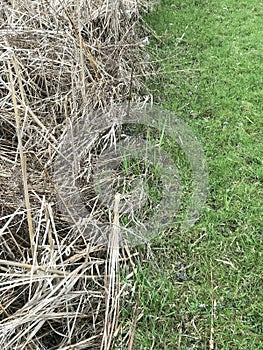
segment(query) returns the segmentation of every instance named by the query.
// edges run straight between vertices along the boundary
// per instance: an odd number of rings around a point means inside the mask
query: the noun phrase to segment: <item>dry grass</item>
[[[143,78],[151,71],[151,65],[145,59],[146,55],[143,41],[145,33],[140,13],[149,10],[148,2],[141,0],[84,0],[80,1],[66,0],[41,1],[25,0],[1,1],[0,13],[0,160],[0,242],[1,246],[0,261],[0,344],[6,349],[110,349],[119,326],[118,316],[121,294],[125,286],[120,289],[118,273],[120,256],[124,265],[132,259],[129,250],[117,248],[118,232],[115,227],[118,220],[118,198],[116,198],[113,222],[112,240],[108,248],[92,243],[80,232],[75,232],[63,218],[57,202],[56,191],[52,178],[53,165],[68,127],[94,110],[102,110],[126,100],[144,100]]]

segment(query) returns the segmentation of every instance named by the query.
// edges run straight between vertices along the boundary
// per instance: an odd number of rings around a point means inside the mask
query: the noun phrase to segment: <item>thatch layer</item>
[[[109,247],[109,251],[89,243],[82,234],[70,229],[60,215],[52,175],[53,165],[61,142],[70,124],[94,110],[102,109],[126,100],[141,99],[144,92],[143,78],[151,71],[151,66],[145,58],[144,31],[140,13],[151,9],[147,1],[125,0],[54,0],[50,1],[18,0],[2,1],[0,11],[0,210],[0,344],[6,349],[83,349],[110,348],[117,319],[116,308],[119,304],[117,299],[115,303],[112,298],[119,297],[118,288],[113,288],[116,277],[108,267],[114,265],[117,269],[120,252]],[[122,251],[123,261],[131,258],[129,251]],[[107,255],[112,265],[107,265]]]

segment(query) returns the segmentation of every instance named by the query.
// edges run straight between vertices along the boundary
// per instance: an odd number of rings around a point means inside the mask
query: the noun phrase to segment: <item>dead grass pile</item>
[[[114,230],[108,249],[92,244],[80,233],[73,232],[62,217],[57,204],[56,191],[52,179],[52,168],[68,126],[92,111],[107,108],[125,100],[140,99],[144,92],[143,84],[144,78],[151,70],[145,50],[145,31],[140,13],[150,10],[149,2],[142,0],[1,0],[0,5],[0,206],[0,344],[5,349],[110,349],[113,345],[112,340],[118,324],[120,289],[117,273],[120,255],[124,263],[132,258],[128,249],[118,249],[118,235]],[[118,223],[118,198],[116,198],[113,222]],[[133,336],[126,334],[127,344]]]

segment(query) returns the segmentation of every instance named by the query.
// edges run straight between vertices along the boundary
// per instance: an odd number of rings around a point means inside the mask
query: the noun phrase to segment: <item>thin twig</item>
[[[213,276],[212,265],[210,268],[210,274],[211,292],[211,301],[212,305],[211,306],[211,315],[210,330],[209,350],[214,350],[215,346],[214,335],[214,327],[215,311],[216,301],[214,298],[214,289]]]
[[[34,253],[34,232],[32,216],[28,190],[27,174],[26,163],[26,156],[23,151],[22,138],[20,124],[20,116],[18,107],[17,102],[15,87],[15,83],[14,81],[11,67],[10,62],[8,62],[9,74],[9,80],[12,93],[12,99],[14,108],[16,125],[16,131],[18,142],[18,150],[19,148],[21,166],[24,190],[24,194],[25,204],[27,211],[27,218],[29,233],[31,251],[32,257]],[[16,73],[18,77],[19,75],[18,68],[14,56],[12,58],[12,62]]]

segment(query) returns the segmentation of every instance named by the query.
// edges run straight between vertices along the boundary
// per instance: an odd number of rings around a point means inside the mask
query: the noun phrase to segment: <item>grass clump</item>
[[[144,37],[145,31],[141,14],[151,8],[150,3],[143,1],[72,1],[40,1],[1,1],[0,19],[0,168],[0,344],[6,349],[109,349],[112,345],[112,337],[118,320],[119,300],[118,265],[120,256],[124,265],[131,253],[113,249],[114,241],[107,247],[90,242],[87,235],[77,229],[75,224],[65,218],[69,208],[59,206],[58,191],[54,179],[55,161],[62,152],[61,145],[68,131],[82,119],[92,125],[102,126],[93,111],[103,112],[126,100],[144,100],[143,78],[152,70],[151,65],[143,60],[145,53]],[[117,211],[114,211],[114,223],[118,223]],[[74,166],[64,158],[64,165]],[[78,168],[74,182],[82,170]],[[74,153],[74,161],[79,154]],[[114,231],[113,238],[119,235]]]

